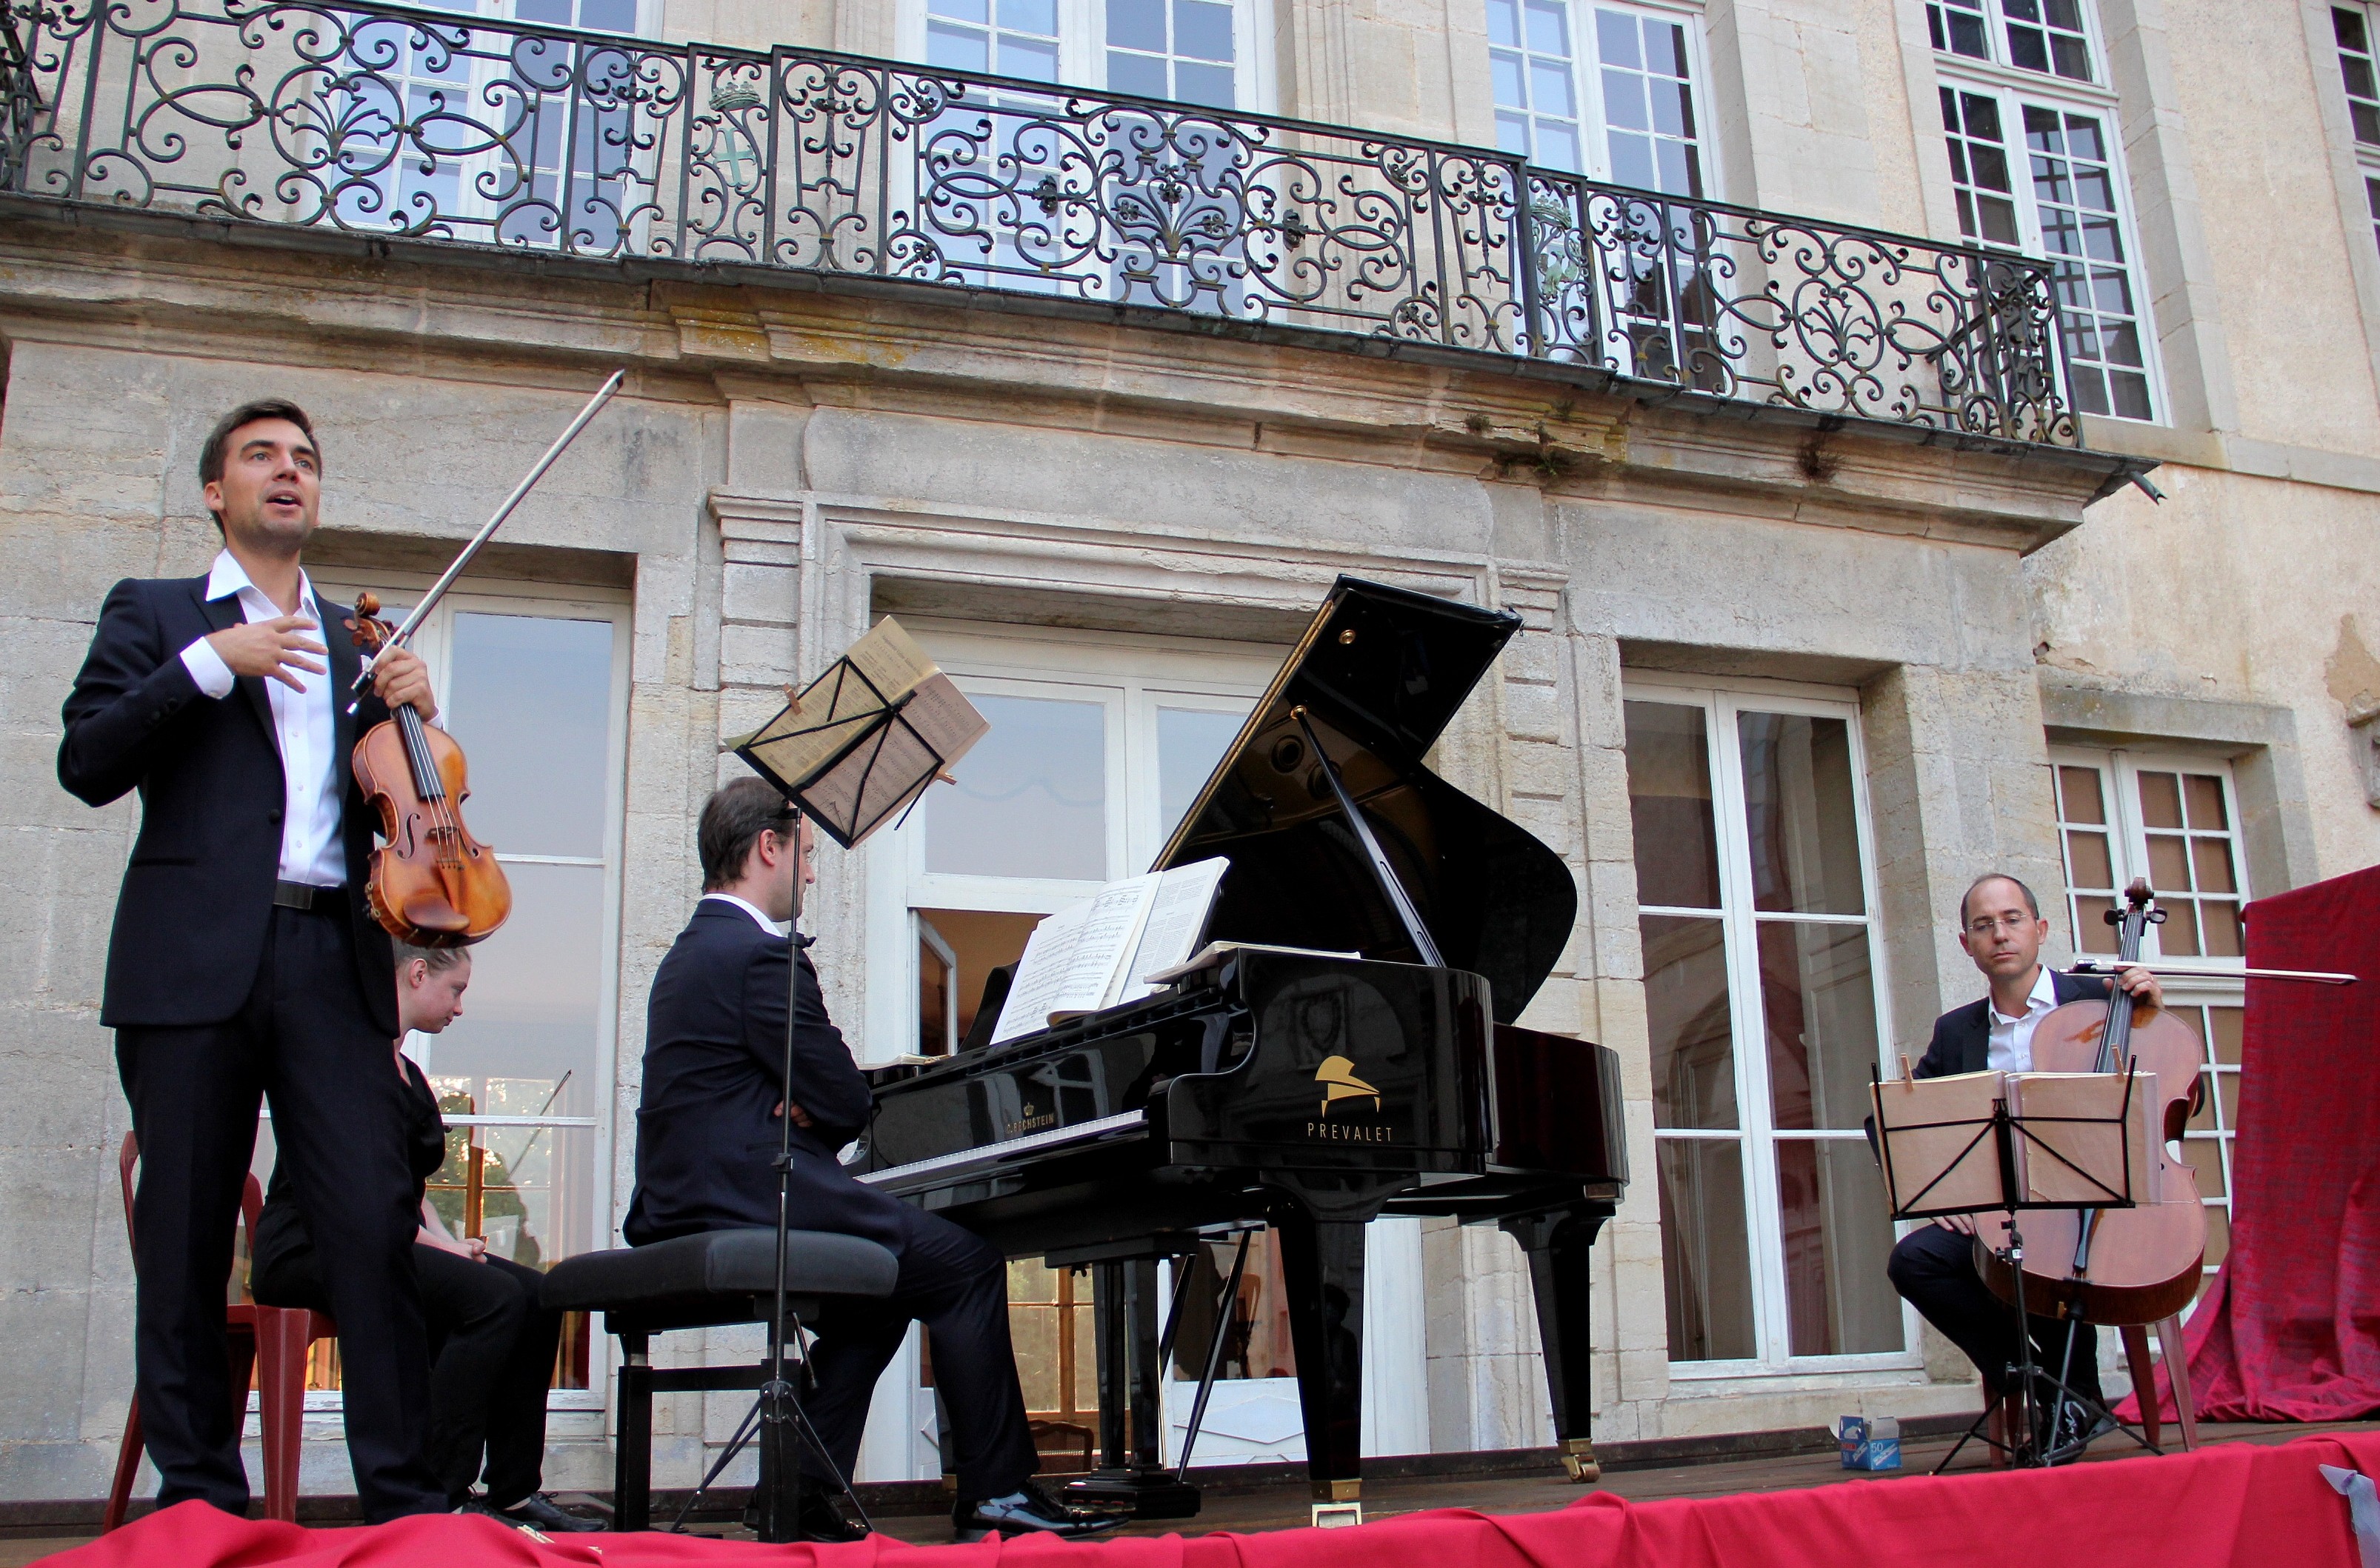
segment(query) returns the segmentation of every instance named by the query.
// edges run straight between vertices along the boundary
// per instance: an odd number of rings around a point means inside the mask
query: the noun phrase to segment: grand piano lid
[[[1487,977],[1499,1022],[1513,1022],[1550,972],[1573,930],[1577,894],[1572,872],[1560,856],[1524,830],[1433,774],[1422,760],[1520,625],[1519,617],[1342,576],[1153,866],[1156,870],[1222,855],[1232,862],[1206,938],[1361,953],[1368,958],[1425,962],[1312,750],[1308,734],[1320,742],[1446,965]]]

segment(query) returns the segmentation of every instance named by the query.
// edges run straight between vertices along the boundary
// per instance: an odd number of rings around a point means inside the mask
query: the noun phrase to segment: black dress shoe
[[[504,1508],[497,1508],[482,1502],[477,1510],[505,1523],[548,1534],[599,1532],[609,1528],[605,1523],[564,1512],[546,1493],[533,1492],[519,1501]]]
[[[1127,1521],[1121,1515],[1092,1513],[1071,1508],[1054,1500],[1035,1482],[1028,1480],[1016,1491],[1002,1497],[959,1502],[953,1507],[953,1521],[956,1539],[963,1543],[979,1541],[995,1533],[1004,1537],[1032,1535],[1075,1539],[1115,1529]]]

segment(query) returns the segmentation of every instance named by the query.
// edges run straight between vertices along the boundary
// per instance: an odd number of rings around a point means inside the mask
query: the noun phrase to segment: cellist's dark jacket
[[[793,1128],[792,1214],[795,1227],[863,1235],[898,1250],[904,1246],[899,1200],[852,1180],[834,1156],[866,1126],[873,1095],[827,1012],[811,959],[735,904],[705,898],[655,974],[650,1001],[637,1149],[637,1187],[622,1232],[632,1246],[702,1231],[777,1223],[777,1181],[773,1167],[782,1130],[771,1110],[788,1092],[814,1124]],[[782,1088],[790,954],[797,988],[793,1081]]]
[[[1991,1005],[1988,994],[1973,1003],[1947,1012],[1937,1018],[1927,1051],[1912,1071],[1912,1077],[1925,1078],[1983,1071],[1988,1067]],[[2110,984],[2105,978],[2070,975],[2051,970],[2054,1001],[2060,1005],[2077,1001],[2107,999]]]
[[[270,703],[261,677],[238,676],[233,692],[218,701],[201,692],[179,655],[190,642],[241,623],[238,597],[206,600],[207,576],[190,578],[124,579],[106,596],[86,660],[62,709],[65,730],[57,759],[58,780],[71,794],[95,808],[139,791],[142,818],[120,892],[107,961],[101,1022],[108,1027],[208,1025],[230,1019],[248,998],[261,959],[280,856],[285,788]],[[389,716],[377,696],[367,692],[352,717],[346,696],[360,665],[345,614],[329,614],[318,596],[313,609],[328,660],[333,701],[335,784],[343,797],[344,848],[358,977],[369,1017],[390,1038],[397,1034],[393,949],[365,902],[374,814],[350,778],[350,758],[358,736]]]

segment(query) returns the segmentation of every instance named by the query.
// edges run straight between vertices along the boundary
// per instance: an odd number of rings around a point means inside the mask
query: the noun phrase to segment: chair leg
[[[301,1453],[306,1367],[310,1347],[310,1313],[300,1308],[258,1308],[256,1345],[266,1518],[295,1523]]]
[[[2136,1398],[2139,1404],[2143,1438],[2152,1451],[2159,1452],[2161,1427],[2159,1405],[2149,1356],[2146,1329],[2141,1325],[2130,1324],[2121,1327],[2119,1332]]]
[[[639,1531],[650,1528],[651,1411],[650,1369],[647,1334],[622,1331],[618,1335],[623,1354],[617,1380],[619,1401],[618,1433],[615,1463],[614,1526],[619,1531]]]
[[[2197,1445],[2196,1421],[2180,1321],[2178,1315],[2162,1319],[2155,1325],[2164,1363],[2168,1370],[2184,1451],[2194,1451]]]
[[[139,1402],[136,1394],[129,1405],[112,1486],[103,1517],[103,1535],[123,1525],[144,1446],[144,1439]]]

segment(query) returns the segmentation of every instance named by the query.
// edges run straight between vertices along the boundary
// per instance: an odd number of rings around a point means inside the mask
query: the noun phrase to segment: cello
[[[2129,1066],[2139,1075],[2159,1133],[2148,1152],[2149,1184],[2130,1209],[2039,1209],[2025,1220],[2022,1293],[2027,1309],[2114,1328],[2159,1322],[2189,1306],[2199,1287],[2208,1226],[2193,1169],[2169,1152],[2203,1093],[2204,1046],[2196,1033],[2168,1010],[2139,1010],[2130,993],[2113,987],[2107,1000],[2070,1002],[2043,1016],[2032,1039],[2032,1071],[2114,1073]],[[2012,1269],[1995,1249],[2005,1249],[2011,1219],[2006,1212],[1977,1217],[1973,1252],[1978,1271],[1996,1295],[2014,1306],[2019,1298]],[[2125,893],[2125,908],[2106,915],[2119,928],[2118,962],[2135,963],[2147,927],[2165,919],[2145,880],[2136,880]]]

